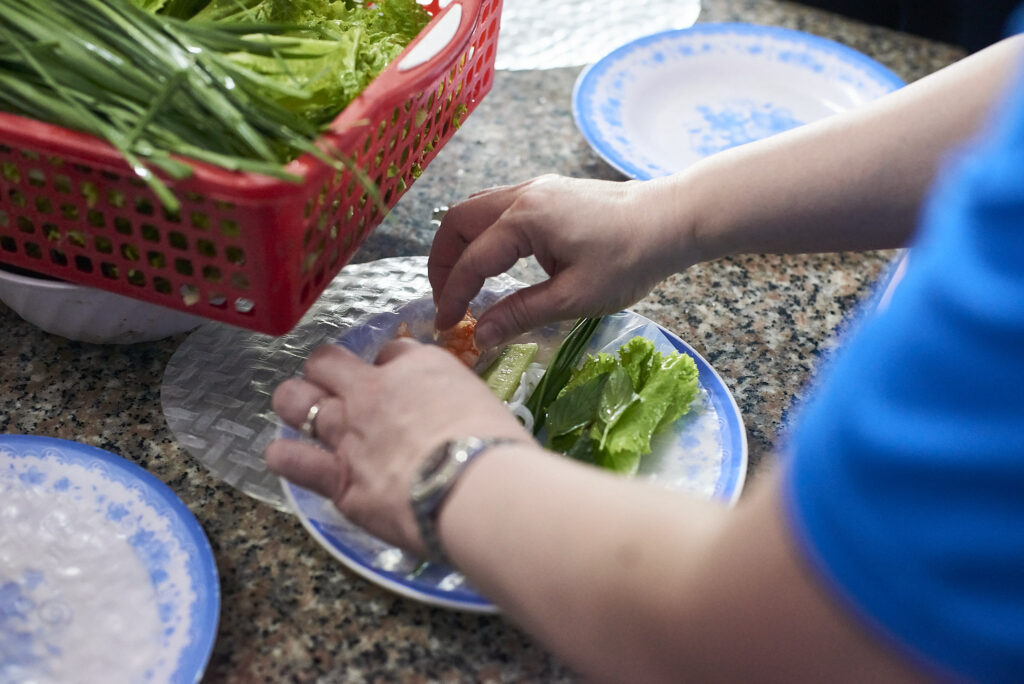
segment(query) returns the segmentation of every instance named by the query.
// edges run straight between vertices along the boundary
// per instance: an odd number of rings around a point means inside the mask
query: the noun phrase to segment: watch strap
[[[410,498],[414,514],[423,543],[426,549],[428,560],[453,567],[445,553],[440,540],[438,524],[439,515],[443,504],[467,466],[488,449],[503,444],[522,443],[517,439],[501,437],[487,438],[465,437],[446,441],[434,450],[425,462],[417,480],[413,485]],[[424,483],[429,478],[429,484]]]

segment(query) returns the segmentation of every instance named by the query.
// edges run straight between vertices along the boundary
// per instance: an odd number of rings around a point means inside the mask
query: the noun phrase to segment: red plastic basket
[[[304,179],[298,184],[254,174],[237,173],[194,162],[195,173],[187,180],[169,183],[182,203],[179,212],[169,213],[112,147],[93,136],[0,112],[0,262],[273,335],[289,331],[447,141],[492,86],[502,0],[435,0],[426,8],[434,17],[418,38],[347,107],[332,124],[323,141],[351,159],[379,188],[381,203],[374,202],[351,171],[338,171],[308,154],[292,162],[287,169]]]

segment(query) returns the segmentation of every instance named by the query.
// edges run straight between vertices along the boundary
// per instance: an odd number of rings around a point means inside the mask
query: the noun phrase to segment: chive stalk
[[[579,318],[559,347],[534,391],[524,404],[534,417],[534,435],[539,434],[544,425],[548,406],[552,403],[569,380],[586,350],[595,332],[603,320],[604,316]]]

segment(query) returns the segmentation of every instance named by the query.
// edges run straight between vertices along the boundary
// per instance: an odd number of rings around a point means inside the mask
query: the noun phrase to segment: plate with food
[[[746,435],[740,412],[724,381],[696,351],[677,336],[632,311],[545,327],[527,334],[498,349],[483,353],[472,347],[472,318],[511,290],[486,290],[471,303],[463,331],[448,337],[448,347],[477,370],[492,389],[545,445],[566,455],[669,490],[732,503],[739,497],[748,464]],[[328,551],[353,572],[396,593],[434,606],[481,613],[495,613],[498,609],[453,569],[421,560],[370,535],[346,519],[328,499],[282,479],[284,494],[307,530]],[[372,316],[342,332],[335,342],[370,361],[387,341],[401,334],[434,342],[432,301],[428,297],[410,303],[396,311]],[[284,426],[282,436],[299,439],[297,431]],[[566,379],[557,385],[551,378],[561,373]],[[653,405],[657,415],[645,414]]]
[[[623,174],[636,180],[671,175],[714,153],[779,133],[833,114],[855,108],[902,87],[904,81],[880,63],[845,45],[815,35],[780,27],[733,23],[708,23],[652,34],[622,45],[582,71],[574,86],[571,106],[577,127],[595,152]]]
[[[191,512],[166,485],[137,465],[101,449],[62,439],[22,435],[1,435],[0,444],[0,681],[113,681],[191,683],[201,680],[216,636],[219,611],[219,578],[208,540]]]

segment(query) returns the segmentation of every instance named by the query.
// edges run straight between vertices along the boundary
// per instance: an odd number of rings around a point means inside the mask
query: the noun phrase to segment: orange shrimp
[[[445,331],[435,331],[434,336],[435,342],[458,358],[466,365],[471,368],[475,366],[482,353],[475,343],[475,332],[476,320],[467,308],[465,316],[459,323]],[[410,338],[414,337],[407,323],[403,321],[399,325],[395,334],[395,338]]]
[[[475,342],[475,329],[477,321],[467,308],[466,313],[462,320],[452,327],[444,331],[437,331],[434,336],[438,344],[452,353],[471,369],[475,366],[481,355],[481,351]]]

